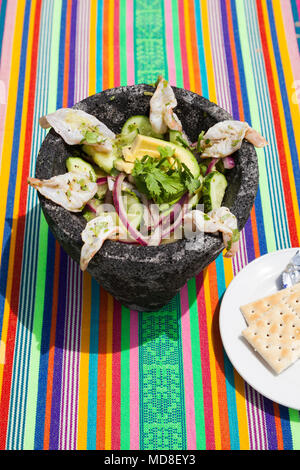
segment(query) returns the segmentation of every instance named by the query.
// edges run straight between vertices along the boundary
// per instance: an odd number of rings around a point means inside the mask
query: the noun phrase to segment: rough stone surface
[[[107,241],[89,264],[88,271],[99,283],[119,301],[129,308],[141,311],[154,311],[165,305],[188,280],[200,272],[214,260],[224,248],[221,236],[206,234],[199,240],[182,240],[156,247],[145,247],[117,242]],[[150,85],[136,85],[107,90],[82,101],[74,106],[94,115],[116,133],[120,132],[123,124],[130,116],[138,114],[149,115],[149,104],[150,96],[143,93],[154,90]],[[228,173],[228,185],[223,203],[236,215],[240,229],[244,226],[248,218],[256,196],[258,184],[258,170],[257,157],[254,147],[246,141],[235,155],[237,166]],[[178,103],[176,111],[190,140],[195,141],[202,130],[206,130],[217,122],[232,118],[229,114],[215,104],[192,92],[173,87]],[[86,223],[82,215],[70,212],[39,195],[41,207],[51,230],[56,238],[68,254],[79,263],[82,244],[81,233]],[[76,152],[76,148],[68,146],[52,129],[43,142],[37,159],[36,177],[46,179],[66,172],[65,159]]]

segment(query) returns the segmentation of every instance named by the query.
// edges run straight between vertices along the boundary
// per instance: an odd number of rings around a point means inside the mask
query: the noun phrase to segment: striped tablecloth
[[[279,406],[257,393],[235,371],[223,350],[218,329],[218,314],[221,297],[233,277],[254,258],[277,249],[299,245],[300,229],[298,202],[300,189],[298,150],[300,139],[300,66],[296,31],[299,31],[300,1],[293,0],[0,0],[0,129],[1,173],[0,247],[1,259],[0,295],[0,449],[296,449],[300,449],[300,426],[299,411]],[[38,117],[61,107],[67,107],[89,95],[114,86],[154,81],[160,73],[172,84],[192,90],[210,99],[229,111],[235,119],[247,121],[267,138],[270,146],[258,150],[260,185],[254,208],[242,234],[240,249],[233,262],[220,256],[206,270],[188,282],[166,308],[156,313],[138,313],[121,306],[71,260],[55,241],[40,210],[36,192],[26,184],[27,175],[34,175],[37,153],[46,132],[38,126]]]

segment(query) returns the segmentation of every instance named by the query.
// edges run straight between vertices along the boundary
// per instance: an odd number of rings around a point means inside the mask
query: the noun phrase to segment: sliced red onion
[[[233,157],[229,156],[228,156],[223,159],[223,164],[225,169],[231,169],[235,167],[235,161]]]
[[[175,203],[171,211],[166,214],[167,215],[161,214],[161,215],[157,223],[155,224],[154,228],[155,230],[158,225],[163,225],[166,220],[170,217],[170,221],[171,220],[171,217],[174,221],[179,212],[182,208],[182,206],[186,200],[186,194],[181,197],[181,199],[176,203]]]
[[[96,182],[98,185],[102,185],[107,183],[108,181],[107,182],[107,177],[101,177],[97,179]]]
[[[211,172],[214,171],[215,167],[216,163],[217,164],[220,159],[218,158],[213,158],[209,164],[207,168],[207,170],[205,174],[206,175],[207,175]]]
[[[85,206],[85,208],[86,208],[90,211],[96,214],[97,214],[97,212],[92,205],[91,205],[87,203]]]
[[[188,194],[184,194],[184,200],[182,204],[181,209],[179,214],[173,223],[173,224],[168,227],[163,231],[162,230],[161,239],[167,238],[166,237],[168,236],[173,232],[182,224],[182,220],[184,216],[189,210],[189,206],[188,202],[189,198]]]
[[[121,221],[132,237],[140,244],[144,246],[148,246],[148,239],[143,236],[139,231],[132,226],[128,220],[125,208],[123,203],[122,196],[122,184],[126,176],[124,173],[120,173],[117,178],[114,185],[113,193],[113,197],[115,208]]]

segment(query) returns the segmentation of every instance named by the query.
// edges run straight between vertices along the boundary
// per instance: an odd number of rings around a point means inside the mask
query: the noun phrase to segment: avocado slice
[[[137,136],[130,146],[123,148],[123,155],[126,161],[133,162],[137,159],[141,159],[145,155],[149,154],[154,157],[160,157],[159,147],[170,147],[174,152],[174,157],[178,158],[178,160],[186,165],[189,169],[194,177],[194,178],[198,178],[200,174],[200,171],[198,163],[194,155],[187,149],[183,147],[172,142],[167,142],[160,139],[155,138],[138,134]]]

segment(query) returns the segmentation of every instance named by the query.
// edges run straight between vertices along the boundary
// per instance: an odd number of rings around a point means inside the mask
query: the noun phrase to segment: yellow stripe
[[[97,0],[91,0],[90,11],[90,30],[89,53],[89,95],[95,94],[96,90],[96,36],[97,14]]]
[[[81,338],[80,355],[80,367],[79,390],[78,419],[78,433],[77,448],[80,450],[86,450],[87,446],[87,428],[88,406],[89,371],[89,360],[90,338],[91,308],[91,276],[85,272],[83,274],[83,284],[82,289],[83,293],[82,302]]]
[[[212,56],[210,42],[211,44],[211,39],[209,29],[209,23],[207,7],[207,0],[201,2],[202,20],[203,40],[204,44],[205,58],[206,69],[208,82],[209,96],[210,100],[216,103],[217,101],[216,95],[216,91],[214,77],[214,73]]]
[[[204,271],[204,280],[203,282],[204,286],[205,300],[207,320],[208,342],[209,354],[211,377],[212,401],[213,409],[213,418],[215,438],[215,444],[217,450],[221,449],[220,420],[219,412],[218,391],[217,383],[216,366],[216,361],[212,341],[212,337],[211,333],[212,329],[212,316],[211,305],[210,290],[209,273],[207,267]]]
[[[17,226],[19,209],[19,203],[23,162],[25,149],[25,136],[29,91],[29,85],[31,69],[31,59],[33,36],[33,32],[35,17],[36,0],[33,0],[31,6],[26,64],[22,113],[22,123],[20,137],[20,151],[18,159],[18,170],[16,179],[15,194],[15,201],[13,213],[8,271],[6,294],[3,317],[2,340],[6,343],[12,291],[13,268],[14,264]],[[11,67],[12,72],[11,75],[9,89],[3,149],[3,164],[1,170],[0,181],[1,193],[7,194],[8,181],[10,166],[10,157],[12,149],[13,133],[11,126],[15,118],[16,104],[18,85],[20,56],[23,28],[25,5],[25,0],[20,0],[18,4],[13,43],[13,53]],[[6,201],[4,206],[0,212],[0,233],[3,234],[4,222],[4,218],[6,210]],[[0,395],[2,390],[3,370],[3,365],[0,365]],[[2,235],[0,244],[0,250],[2,250]]]
[[[107,300],[107,343],[106,366],[106,399],[105,422],[105,450],[111,450],[111,429],[112,407],[112,349],[113,327],[113,299],[111,295],[107,294],[108,299]]]
[[[223,255],[224,272],[225,278],[225,284],[227,288],[233,278],[233,268],[232,259],[230,258],[225,258],[224,256],[227,250],[224,250]]]
[[[4,365],[5,363],[5,359],[6,347],[5,342],[0,339],[0,364]]]
[[[110,0],[109,3],[108,20],[109,24],[108,31],[108,61],[109,67],[108,76],[109,88],[115,87],[114,86],[114,39],[113,35],[114,29],[114,1]]]
[[[184,18],[186,37],[186,41],[187,59],[189,72],[190,84],[190,90],[194,92],[195,90],[195,80],[193,63],[192,50],[190,44],[191,46],[191,41],[190,20],[190,15],[189,10],[190,6],[189,4],[189,0],[184,0]]]
[[[295,182],[290,149],[284,112],[281,96],[280,87],[272,43],[271,33],[268,18],[267,5],[262,1],[262,7],[266,32],[267,41],[271,65],[277,103],[278,103],[278,108],[281,127],[287,167],[289,179],[289,187],[292,197],[293,211],[296,221],[299,216],[299,212]],[[293,83],[288,80],[293,80],[291,66],[288,58],[289,56],[286,47],[286,42],[284,34],[284,30],[281,30],[280,35],[278,31],[278,43],[282,45],[283,49],[281,53],[287,55],[281,55],[284,59],[284,69],[286,77],[286,84]],[[298,129],[300,125],[300,117],[299,106],[292,103],[290,97],[291,93],[288,93],[290,103],[291,113],[294,124],[294,130]],[[299,132],[294,132],[296,143],[300,149],[300,140],[298,136]],[[300,223],[296,223],[296,228],[298,236],[300,240]],[[274,12],[276,12],[276,6],[274,6]],[[280,7],[280,2],[277,3]],[[290,75],[288,72],[289,69]]]

